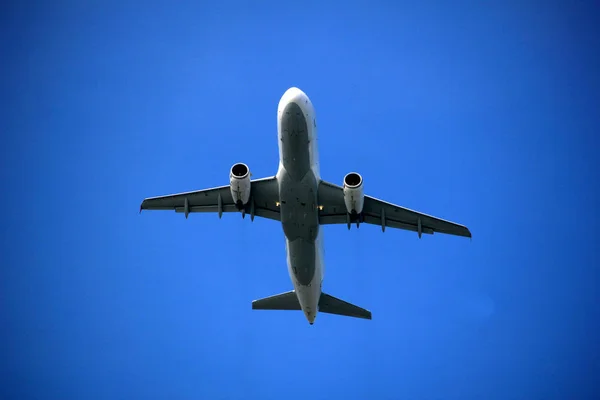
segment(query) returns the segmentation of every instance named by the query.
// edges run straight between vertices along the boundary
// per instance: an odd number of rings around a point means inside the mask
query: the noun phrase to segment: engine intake
[[[361,175],[355,172],[351,172],[344,177],[343,184],[344,201],[348,212],[353,215],[363,213],[364,197],[363,180]]]
[[[238,209],[242,209],[244,205],[248,203],[250,198],[251,188],[250,171],[247,165],[242,163],[237,163],[232,166],[230,173],[230,186],[233,199]]]

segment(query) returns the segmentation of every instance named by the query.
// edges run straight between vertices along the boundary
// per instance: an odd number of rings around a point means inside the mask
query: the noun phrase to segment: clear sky
[[[201,2],[99,2],[8,2],[2,6],[0,155],[2,190],[0,274],[0,399],[502,399],[597,399],[600,392],[600,302],[598,242],[598,152],[600,72],[598,9],[581,2],[335,2]],[[299,86],[314,101],[319,123],[322,178],[340,184],[345,173],[359,171],[370,195],[469,226],[474,240],[440,235],[418,237],[415,233],[366,226],[348,231],[345,226],[324,226],[326,256],[324,291],[373,311],[373,321],[320,314],[312,327],[300,312],[251,311],[251,300],[290,290],[282,228],[276,221],[242,219],[240,215],[184,215],[166,211],[138,213],[142,198],[227,184],[230,167],[236,162],[247,162],[256,178],[275,174],[277,167],[276,106],[288,86]]]

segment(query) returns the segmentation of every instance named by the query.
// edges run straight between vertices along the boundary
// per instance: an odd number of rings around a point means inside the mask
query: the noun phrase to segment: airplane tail
[[[261,310],[301,310],[300,304],[296,294],[294,290],[271,296],[256,300],[252,301],[252,309]]]
[[[365,309],[339,299],[325,293],[322,293],[319,300],[319,312],[338,315],[371,320],[372,316],[371,312]],[[252,309],[259,310],[302,310],[294,290],[252,301]]]
[[[372,315],[370,311],[332,296],[325,293],[322,293],[319,300],[319,311],[325,313],[333,314],[351,317],[372,320]]]

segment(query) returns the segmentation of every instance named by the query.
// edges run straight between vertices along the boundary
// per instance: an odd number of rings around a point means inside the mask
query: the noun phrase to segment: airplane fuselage
[[[283,95],[278,106],[278,116],[279,168],[276,176],[279,187],[281,222],[285,236],[288,270],[301,307],[309,323],[313,323],[317,315],[324,271],[322,234],[319,223],[318,186],[321,178],[318,157],[318,147],[316,117],[313,105],[306,94],[296,88],[290,88]]]

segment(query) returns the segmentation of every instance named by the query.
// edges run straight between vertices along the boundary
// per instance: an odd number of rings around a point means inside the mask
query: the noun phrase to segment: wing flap
[[[189,206],[189,213],[195,213],[218,212],[218,205],[207,205],[203,206]],[[235,205],[231,204],[225,204],[221,207],[223,212],[234,212],[239,211]],[[176,213],[185,213],[185,206],[179,206],[174,209]]]
[[[418,228],[417,224],[406,223],[394,220],[389,218],[385,218],[385,226],[392,228],[405,230],[417,232]],[[365,222],[370,224],[377,225],[382,225],[382,220],[381,215],[374,215],[366,214],[364,220]],[[422,226],[422,233],[429,234],[433,234],[434,230],[428,227]]]

